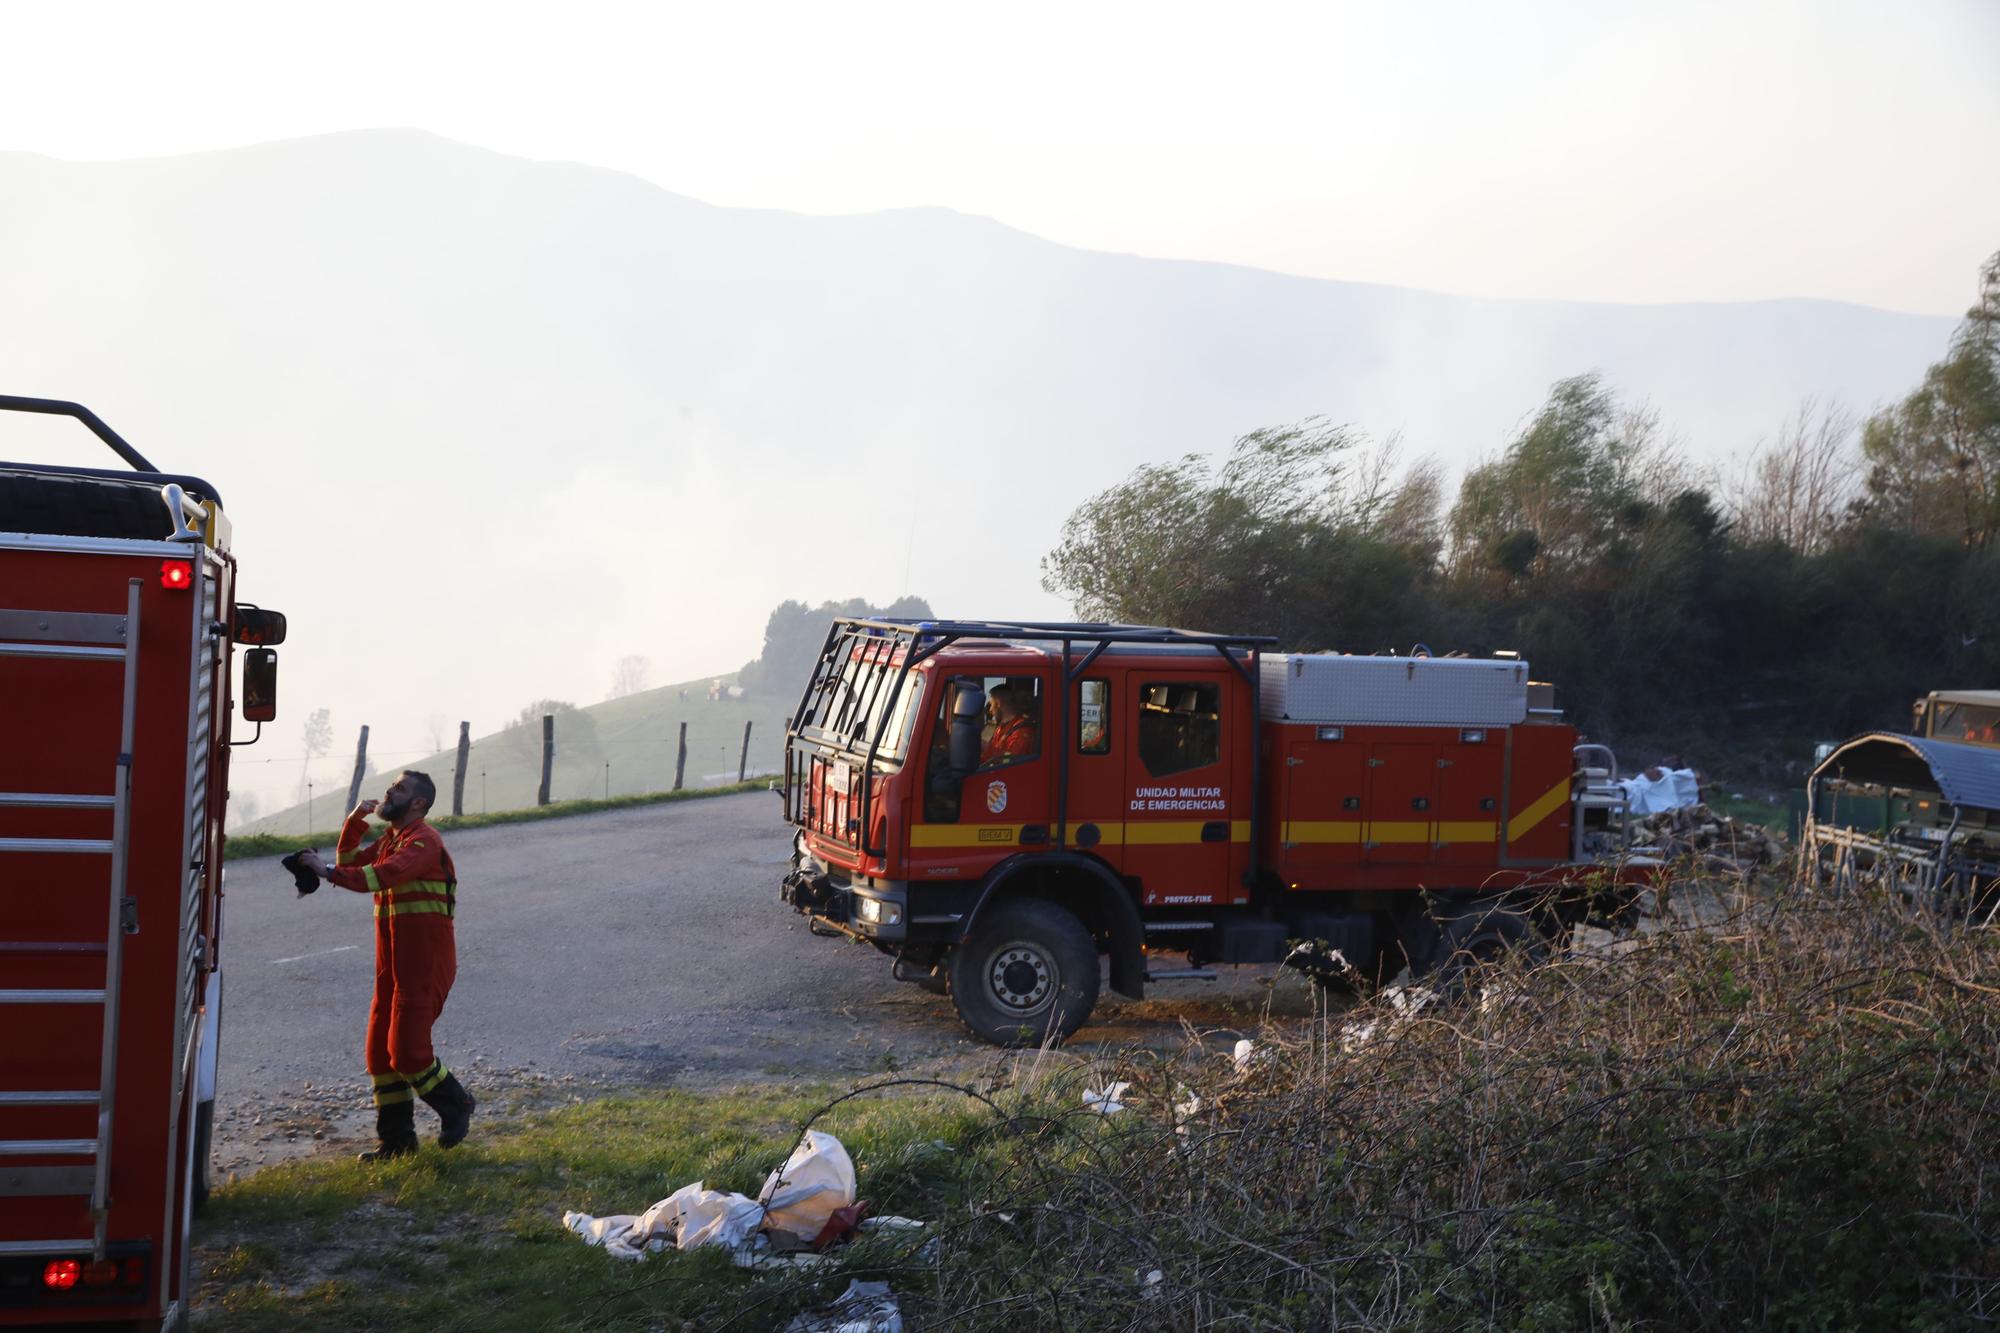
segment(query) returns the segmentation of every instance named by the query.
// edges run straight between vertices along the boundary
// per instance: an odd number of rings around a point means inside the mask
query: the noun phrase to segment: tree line
[[[1733,469],[1699,469],[1652,411],[1592,373],[1561,381],[1496,456],[1467,470],[1451,496],[1440,468],[1319,418],[1238,438],[1218,464],[1198,455],[1143,467],[1075,509],[1042,567],[1045,588],[1072,601],[1079,617],[1277,636],[1291,650],[1521,652],[1593,737],[1734,758],[1798,760],[1797,743],[1907,723],[1910,700],[1933,688],[2000,686],[2000,253],[1980,271],[1977,300],[1921,381],[1901,400],[1861,420],[1835,405],[1808,402]]]

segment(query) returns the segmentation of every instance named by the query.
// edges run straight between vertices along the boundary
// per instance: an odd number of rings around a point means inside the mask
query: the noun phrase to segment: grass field
[[[205,1285],[203,1326],[230,1330],[353,1329],[481,1329],[499,1333],[557,1328],[718,1328],[740,1312],[738,1327],[764,1328],[847,1283],[831,1273],[803,1280],[749,1276],[714,1250],[625,1265],[586,1245],[562,1227],[562,1212],[637,1213],[692,1179],[753,1196],[797,1140],[800,1126],[832,1093],[761,1090],[609,1099],[542,1114],[496,1129],[482,1125],[472,1141],[448,1154],[429,1147],[415,1158],[376,1168],[327,1158],[275,1167],[219,1191],[197,1228]],[[819,1124],[847,1147],[881,1212],[894,1213],[931,1205],[952,1174],[935,1143],[961,1139],[973,1129],[967,1099],[898,1095],[898,1088],[873,1099],[848,1102]],[[854,1248],[839,1269],[856,1273],[907,1262],[908,1242]]]

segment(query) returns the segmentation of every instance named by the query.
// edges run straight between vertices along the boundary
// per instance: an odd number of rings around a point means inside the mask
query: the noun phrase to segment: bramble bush
[[[1472,1004],[1434,1005],[1402,1019],[1377,1002],[1259,1038],[1265,1054],[1242,1073],[1212,1054],[1133,1055],[1090,1076],[1131,1080],[1130,1110],[1107,1119],[1081,1111],[1072,1075],[1050,1081],[966,1153],[961,1194],[974,1201],[934,1274],[918,1275],[903,1304],[925,1328],[1047,1327],[1674,1328],[1930,1328],[1984,1325],[2000,1315],[1999,993],[1989,985],[2000,950],[1993,932],[1954,933],[1861,900],[1831,902],[1787,889],[1728,917],[1501,974]],[[1201,1109],[1177,1115],[1191,1090]]]

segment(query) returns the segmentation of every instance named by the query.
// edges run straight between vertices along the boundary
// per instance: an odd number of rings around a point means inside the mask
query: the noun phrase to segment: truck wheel
[[[1448,999],[1475,997],[1483,988],[1484,978],[1505,954],[1519,953],[1532,962],[1540,961],[1548,952],[1548,941],[1522,913],[1502,903],[1474,903],[1442,925],[1439,964],[1429,979],[1431,987]]]
[[[1092,937],[1075,915],[1052,903],[1034,899],[1017,899],[1001,903],[983,916],[970,939],[953,950],[949,963],[952,1002],[962,1020],[977,1037],[1001,1045],[1033,1045],[1049,1038],[1060,1043],[1085,1023],[1099,994],[1099,959]]]

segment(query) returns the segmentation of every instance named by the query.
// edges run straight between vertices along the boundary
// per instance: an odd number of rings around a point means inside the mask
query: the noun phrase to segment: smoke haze
[[[80,400],[95,409],[162,467],[208,477],[234,517],[244,597],[289,613],[278,725],[267,729],[267,758],[295,756],[305,715],[329,708],[338,753],[366,721],[383,766],[430,749],[430,714],[493,731],[533,698],[604,699],[621,657],[645,655],[655,684],[731,670],[756,654],[766,616],[779,601],[926,596],[941,615],[1057,616],[1068,612],[1040,589],[1038,564],[1072,507],[1141,463],[1220,448],[1243,431],[1320,413],[1441,458],[1449,475],[1498,446],[1557,378],[1599,367],[1622,394],[1649,398],[1696,458],[1719,463],[1746,450],[1810,394],[1862,409],[1906,390],[1941,351],[1953,321],[1816,301],[1639,306],[1488,300],[1064,248],[981,218],[928,208],[833,218],[708,206],[608,170],[506,157],[413,131],[376,131],[159,160],[85,164],[0,153],[0,391]],[[0,422],[0,456],[106,465],[109,456],[71,422]],[[288,800],[298,770],[273,763],[265,809]]]

